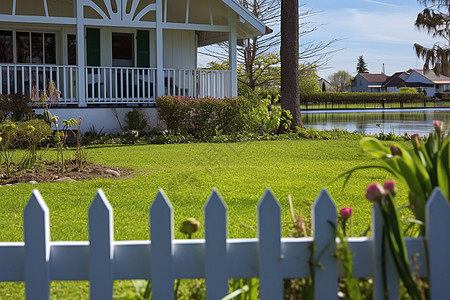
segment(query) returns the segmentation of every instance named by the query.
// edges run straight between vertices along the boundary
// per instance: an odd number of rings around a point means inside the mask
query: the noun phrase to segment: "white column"
[[[85,74],[84,70],[85,64],[85,41],[84,18],[84,12],[83,14],[84,6],[84,0],[76,0],[75,3],[76,7],[77,25],[77,48],[76,46],[77,52],[77,82],[76,86],[77,90],[78,106],[81,107],[86,107],[85,96]]]
[[[156,71],[157,87],[156,96],[158,97],[164,95],[165,91],[164,86],[164,73],[163,66],[164,68],[163,37],[163,19],[162,21],[163,11],[162,0],[156,0],[156,66],[157,70]]]
[[[236,21],[236,15],[233,11],[229,10],[229,24],[230,28],[229,37],[229,59],[230,81],[231,86],[230,89],[231,93],[231,97],[237,97],[238,93],[237,84],[237,44]]]

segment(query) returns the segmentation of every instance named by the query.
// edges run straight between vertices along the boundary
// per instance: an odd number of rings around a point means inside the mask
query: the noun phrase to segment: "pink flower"
[[[433,125],[436,131],[442,131],[443,127],[443,123],[442,121],[434,120],[433,123]]]
[[[353,210],[351,207],[343,207],[345,208],[341,208],[339,212],[341,216],[344,220],[346,220],[351,217]]]
[[[395,196],[395,195],[397,192],[397,188],[394,180],[389,180],[391,181],[384,181],[384,190],[388,193],[390,193]]]
[[[386,193],[383,187],[378,183],[373,183],[369,185],[366,190],[366,197],[370,202],[374,202],[378,201],[381,197],[385,195]]]

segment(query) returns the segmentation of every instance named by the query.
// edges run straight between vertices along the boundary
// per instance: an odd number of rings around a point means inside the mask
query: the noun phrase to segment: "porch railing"
[[[38,90],[44,90],[47,88],[49,81],[54,81],[57,87],[61,92],[61,102],[78,102],[77,97],[76,81],[77,75],[77,66],[36,65],[34,64],[12,64],[10,65],[0,64],[0,94],[7,94],[20,93],[26,96],[30,97],[34,86]]]
[[[154,103],[157,95],[156,68],[101,67],[85,67],[85,93],[84,97],[87,104],[101,104]],[[24,64],[0,64],[0,94],[7,94],[20,93],[30,97],[33,87],[42,90],[46,89],[50,81],[54,81],[57,87],[61,92],[61,98],[60,103],[67,104],[76,104],[80,101],[77,95],[77,66],[67,66]],[[170,95],[192,97],[202,97],[209,96],[217,98],[231,97],[231,86],[230,71],[226,70],[186,69],[164,69],[164,95]]]

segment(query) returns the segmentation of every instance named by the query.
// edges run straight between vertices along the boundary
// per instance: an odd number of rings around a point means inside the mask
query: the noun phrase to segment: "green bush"
[[[126,121],[128,130],[140,130],[138,131],[144,130],[144,128],[148,125],[147,121],[143,115],[140,111],[134,108],[133,109],[133,110],[126,113],[125,118],[126,116]]]
[[[38,146],[41,142],[52,135],[53,131],[46,121],[42,119],[30,119],[32,120],[17,123],[18,127],[19,145],[23,147],[27,147],[29,143],[30,144]],[[31,126],[33,129],[30,134],[30,130]]]
[[[410,94],[416,94],[418,93],[416,89],[411,87],[402,87],[399,89],[399,93]]]
[[[283,111],[279,105],[277,105],[279,98],[277,95],[273,100],[269,97],[260,101],[256,106],[252,108],[250,112],[244,115],[245,121],[245,130],[249,132],[261,134],[262,133],[277,133],[281,123],[285,126],[284,130],[290,129],[291,123],[291,115],[289,111],[284,111],[285,113],[283,115]]]
[[[251,103],[242,97],[217,99],[209,97],[203,98],[192,98],[172,96],[164,96],[157,99],[159,118],[166,124],[167,128],[170,132],[192,135],[198,137],[212,136],[219,132],[226,134],[243,129],[245,122],[244,114],[250,113]]]

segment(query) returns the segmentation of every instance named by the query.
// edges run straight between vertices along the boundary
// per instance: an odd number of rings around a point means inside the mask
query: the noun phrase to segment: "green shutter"
[[[149,31],[137,30],[137,67],[150,67],[149,52]]]
[[[86,38],[87,60],[87,65],[90,66],[100,66],[100,29],[96,28],[86,28]]]

